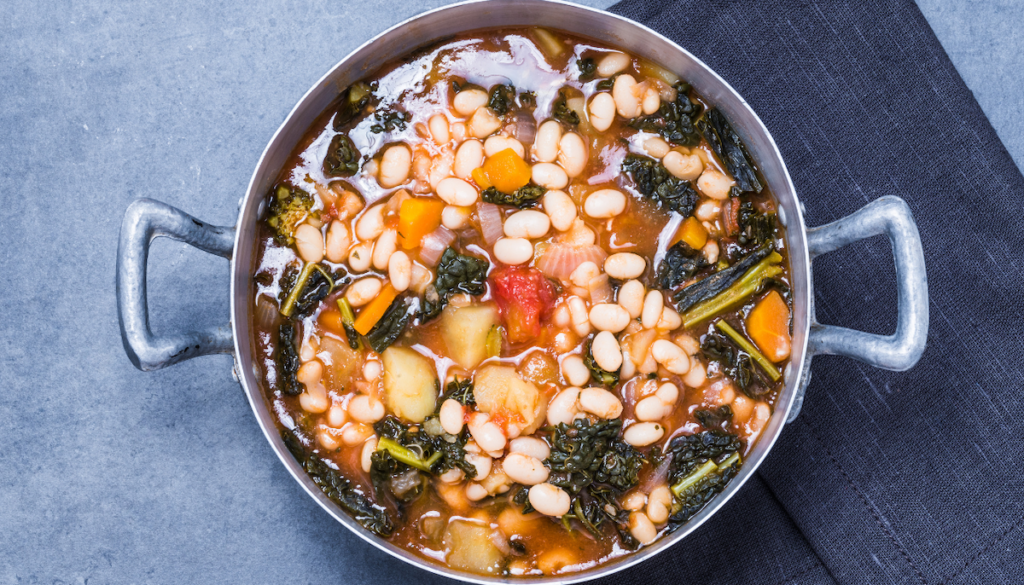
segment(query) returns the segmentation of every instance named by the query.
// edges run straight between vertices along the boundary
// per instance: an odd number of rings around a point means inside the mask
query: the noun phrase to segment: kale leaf
[[[464,406],[475,406],[476,402],[474,392],[474,386],[470,378],[460,380],[456,375],[453,381],[447,384],[446,391],[442,399],[438,401],[438,410],[445,399],[451,399],[455,400]]]
[[[514,206],[521,209],[531,207],[536,205],[538,199],[544,195],[546,189],[539,186],[530,184],[522,187],[512,194],[507,194],[499,191],[493,186],[487,188],[481,194],[482,201],[489,203]]]
[[[453,248],[449,247],[444,251],[437,268],[437,275],[434,282],[428,286],[423,298],[420,314],[421,321],[425,322],[438,316],[445,306],[452,295],[458,293],[464,293],[476,296],[481,295],[486,291],[486,282],[487,272],[490,265],[487,260],[457,253]]]
[[[326,176],[351,176],[359,170],[360,153],[351,140],[346,134],[339,133],[332,138],[323,163],[323,169]]]
[[[738,472],[741,462],[739,453],[744,444],[734,435],[717,429],[703,431],[697,434],[680,436],[671,441],[668,452],[672,457],[669,476],[674,499],[673,513],[670,519],[670,530],[674,530],[699,511],[712,499],[725,488],[728,483]]]
[[[726,290],[745,275],[748,271],[773,252],[772,242],[767,242],[730,267],[723,269],[676,292],[674,298],[677,305],[676,310],[682,313],[701,302],[712,298]]]
[[[703,116],[697,121],[697,127],[713,150],[723,162],[736,183],[735,188],[742,192],[760,192],[763,188],[758,178],[753,164],[750,159],[742,142],[724,116],[716,110],[712,109],[705,112]]]
[[[695,410],[694,416],[702,426],[709,430],[714,429],[719,429],[725,432],[732,421],[733,413],[731,407],[727,404],[715,408],[703,410]]]
[[[581,60],[577,60],[576,64],[579,71],[578,79],[582,81],[587,81],[593,78],[596,73],[597,66],[593,58],[586,58]]]
[[[677,212],[685,217],[692,214],[698,199],[698,195],[688,181],[683,181],[674,176],[657,160],[636,154],[630,154],[622,161],[622,171],[628,173],[634,182],[638,191],[645,197],[650,199],[659,206]]]
[[[700,270],[708,265],[704,256],[700,251],[691,249],[685,242],[680,241],[668,249],[665,256],[658,266],[657,273],[658,281],[662,289],[673,289],[692,277]]]
[[[774,236],[776,214],[759,213],[755,211],[751,202],[747,201],[740,204],[738,211],[738,217],[739,233],[736,241],[742,246],[758,246]]]
[[[572,496],[576,496],[594,483],[605,484],[621,492],[630,489],[638,483],[638,472],[645,462],[642,454],[618,438],[622,423],[621,419],[601,420],[591,425],[586,419],[575,419],[571,424],[559,423],[551,437],[551,454],[545,462],[551,471],[549,482],[564,489]]]
[[[286,322],[280,326],[278,331],[277,356],[278,385],[284,394],[290,396],[296,396],[302,393],[303,388],[297,379],[297,372],[301,364],[297,351],[295,336],[295,326],[290,322]]]
[[[357,82],[345,90],[342,94],[340,98],[341,105],[333,121],[333,127],[335,131],[340,131],[350,122],[358,116],[363,113],[367,106],[371,105],[372,97],[372,87],[364,82]]]
[[[381,318],[365,336],[366,340],[376,353],[381,353],[388,347],[397,340],[407,326],[411,316],[409,309],[409,301],[402,295],[395,299]]]
[[[559,91],[559,96],[553,104],[552,117],[559,121],[572,126],[577,126],[580,121],[579,115],[567,105],[567,98],[566,91],[563,89]]]
[[[404,130],[411,117],[408,113],[396,111],[385,108],[381,108],[374,112],[374,117],[377,123],[371,126],[370,130],[374,133],[393,132],[397,130]]]
[[[268,210],[267,224],[276,232],[275,238],[280,244],[294,245],[294,233],[298,225],[311,214],[311,209],[314,202],[313,198],[308,192],[293,186],[279,184],[274,190]]]
[[[676,94],[676,99],[671,102],[663,101],[657,113],[637,118],[630,122],[630,126],[640,130],[659,134],[668,141],[676,145],[687,146],[695,146],[700,143],[701,135],[693,123],[702,110],[702,106],[698,103],[692,102],[688,97],[690,86],[683,82],[675,84]]]
[[[592,377],[599,383],[604,386],[613,387],[618,384],[620,377],[618,372],[610,372],[603,369],[597,364],[593,356],[591,344],[588,344],[587,351],[584,360],[584,362],[590,372]]]
[[[495,114],[500,116],[506,114],[515,104],[516,91],[514,85],[509,85],[497,84],[490,90],[489,99],[487,105]]]

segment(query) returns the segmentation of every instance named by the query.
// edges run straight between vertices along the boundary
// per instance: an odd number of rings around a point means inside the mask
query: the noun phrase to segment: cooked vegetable
[[[512,343],[526,342],[536,338],[540,333],[541,328],[540,321],[543,314],[551,305],[556,297],[551,285],[538,269],[518,266],[509,266],[497,269],[491,275],[492,293],[498,305],[505,323],[507,340]]]
[[[595,361],[592,352],[591,343],[588,343],[587,350],[584,359],[584,363],[587,367],[595,381],[602,385],[610,387],[614,387],[618,384],[620,377],[618,371],[614,372],[610,372],[602,369]]]
[[[719,430],[706,430],[696,434],[680,436],[672,440],[667,452],[672,458],[670,469],[670,482],[675,501],[670,520],[670,529],[674,529],[698,512],[718,493],[722,491],[728,483],[738,472],[741,463],[738,451],[744,446],[736,436]]]
[[[629,174],[633,181],[638,192],[643,196],[650,199],[660,207],[676,212],[684,216],[688,216],[692,214],[698,199],[698,195],[689,182],[680,180],[674,176],[657,160],[636,154],[628,154],[622,162],[622,171]]]
[[[441,453],[437,452],[428,459],[423,459],[407,448],[398,443],[394,440],[386,437],[381,437],[378,442],[377,451],[386,451],[395,459],[405,464],[429,473],[434,462],[441,458]]]
[[[360,369],[360,354],[346,343],[338,339],[328,336],[323,336],[320,340],[317,355],[324,364],[322,380],[325,387],[328,391],[341,393],[350,388],[354,377]],[[327,354],[326,360],[324,354]]]
[[[385,403],[389,411],[406,420],[417,423],[421,422],[434,412],[438,385],[433,363],[427,358],[411,349],[399,347],[389,347],[381,353],[384,369],[384,381]]]
[[[279,184],[274,190],[268,210],[267,224],[275,231],[277,242],[291,246],[295,244],[294,233],[299,224],[312,214],[311,209],[314,203],[313,196],[301,189],[290,185]]]
[[[295,376],[301,364],[297,351],[297,346],[295,338],[295,326],[289,322],[281,325],[278,330],[277,349],[277,376],[278,386],[285,395],[296,396],[303,392],[303,388]]]
[[[326,462],[313,454],[307,455],[302,444],[290,430],[282,430],[282,437],[289,450],[317,486],[333,501],[341,507],[366,529],[382,537],[389,537],[394,531],[394,526],[384,507],[374,504],[354,485]]]
[[[350,122],[356,117],[365,112],[367,106],[371,105],[372,97],[372,90],[371,86],[363,82],[357,82],[345,90],[340,98],[341,104],[337,114],[334,116],[333,127],[335,131],[340,131]]]
[[[498,84],[491,88],[487,105],[496,114],[501,116],[507,113],[515,104],[516,91],[514,85],[506,85]]]
[[[374,133],[393,132],[397,130],[404,130],[411,116],[405,112],[396,111],[385,108],[381,108],[374,111],[374,117],[377,123],[371,126],[370,130]]]
[[[496,204],[509,205],[523,209],[533,207],[546,191],[544,188],[536,185],[526,185],[516,190],[511,194],[501,192],[493,186],[485,188],[481,193],[481,197],[484,202]]]
[[[733,414],[731,407],[727,404],[708,410],[697,410],[693,413],[695,417],[702,426],[709,430],[717,429],[726,432],[732,420]]]
[[[702,113],[702,106],[690,100],[689,96],[690,86],[685,83],[677,83],[673,85],[677,93],[675,101],[671,102],[663,101],[657,113],[647,116],[640,117],[630,122],[631,126],[639,130],[660,134],[666,140],[673,144],[683,146],[697,146],[700,142],[701,136],[694,124],[694,120]]]
[[[586,418],[575,419],[571,424],[561,423],[556,427],[551,439],[551,454],[545,462],[552,472],[548,482],[564,489],[572,495],[577,495],[593,483],[601,483],[623,492],[637,485],[639,471],[645,461],[642,454],[618,438],[622,425],[621,419],[599,420],[591,425]]]
[[[471,176],[473,180],[481,190],[494,189],[483,167],[477,167],[471,171]]]
[[[673,289],[692,277],[700,270],[708,265],[704,256],[699,250],[692,249],[685,242],[679,242],[672,246],[667,252],[657,269],[657,279],[663,289]]]
[[[453,568],[485,574],[499,574],[504,564],[505,556],[495,543],[501,536],[486,524],[467,520],[454,520],[449,522],[443,537],[443,546],[446,553],[447,563]]]
[[[561,122],[571,126],[577,126],[580,122],[580,117],[577,112],[570,108],[567,102],[567,93],[564,89],[559,91],[559,96],[552,105],[552,117]]]
[[[482,167],[490,183],[494,188],[503,193],[513,193],[529,184],[531,177],[531,168],[516,151],[511,148],[507,148],[487,158]]]
[[[358,331],[354,328],[355,317],[354,312],[348,300],[343,297],[339,297],[337,303],[342,320],[342,324],[350,347],[354,350],[361,350],[361,345]]]
[[[388,310],[398,295],[398,291],[389,283],[383,287],[380,293],[363,308],[355,320],[353,325],[357,332],[363,335],[368,335]]]
[[[755,292],[763,279],[773,277],[783,270],[778,264],[783,258],[769,245],[759,248],[735,264],[686,287],[675,293],[674,298],[678,311],[686,311],[683,317],[686,328],[733,306]]]
[[[423,323],[438,316],[446,305],[451,295],[461,293],[477,296],[482,295],[486,290],[487,271],[490,266],[487,260],[457,253],[454,248],[448,247],[442,256],[436,272],[436,277],[433,283],[428,286],[423,298],[419,317]]]
[[[682,241],[694,250],[699,250],[703,248],[708,239],[708,233],[700,221],[691,215],[683,222],[673,243]]]
[[[488,358],[495,357],[499,357],[502,349],[502,328],[496,324],[495,324],[488,333],[486,340],[486,354]]]
[[[490,304],[479,304],[463,307],[447,306],[441,313],[441,333],[444,340],[450,357],[460,366],[468,370],[472,369],[488,357],[488,343],[490,332],[497,327],[499,318],[497,308]]]
[[[776,214],[759,213],[755,211],[751,202],[747,201],[739,205],[737,217],[738,229],[737,241],[742,246],[758,246],[774,237]]]
[[[705,112],[703,116],[697,121],[697,127],[715,153],[722,160],[730,174],[736,183],[735,188],[742,192],[760,192],[763,187],[740,139],[724,116],[719,111],[712,109]]]
[[[338,286],[347,284],[348,280],[343,269],[333,275],[322,265],[314,263],[307,263],[291,285],[290,292],[281,306],[281,313],[286,317],[306,317],[319,307],[321,301]]]
[[[771,390],[771,384],[760,372],[748,354],[742,351],[732,342],[730,338],[722,334],[716,329],[712,329],[702,340],[701,348],[707,358],[718,363],[719,371],[731,379],[742,392],[753,399]]]
[[[760,300],[750,312],[746,321],[746,329],[751,338],[760,350],[773,362],[777,363],[786,359],[790,354],[792,342],[789,330],[790,310],[786,302],[777,291],[772,290]]]
[[[448,383],[445,393],[442,399],[437,402],[441,403],[449,398],[455,400],[464,406],[475,406],[476,402],[474,392],[474,387],[473,382],[469,379],[460,379],[456,376],[453,381]]]
[[[553,34],[547,30],[542,28],[534,28],[530,31],[537,41],[540,49],[547,57],[552,58],[560,56],[566,49],[566,45]]]
[[[388,308],[381,318],[365,336],[366,341],[375,352],[382,352],[399,338],[412,317],[409,307],[410,302],[403,296],[396,299]]]
[[[476,373],[473,380],[473,393],[477,410],[486,413],[500,413],[522,430],[522,434],[529,434],[542,423],[546,407],[546,399],[534,384],[522,379],[512,366],[483,365]]]
[[[715,327],[727,335],[749,355],[769,376],[773,382],[781,379],[781,373],[774,366],[771,361],[767,358],[752,344],[741,334],[723,320],[715,323]]]
[[[398,240],[401,246],[407,250],[420,246],[423,238],[438,228],[441,224],[441,215],[445,205],[443,201],[424,197],[412,197],[403,201],[399,211]]]
[[[586,59],[577,60],[576,64],[579,71],[578,79],[581,81],[588,81],[592,79],[596,73],[597,66],[593,58],[584,58]]]
[[[339,133],[332,138],[323,162],[323,169],[326,176],[353,176],[359,169],[360,153],[351,140],[346,134]]]

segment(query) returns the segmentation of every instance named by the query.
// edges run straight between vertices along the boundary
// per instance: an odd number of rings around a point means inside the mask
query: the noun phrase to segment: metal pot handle
[[[118,311],[123,345],[130,360],[139,370],[152,371],[198,356],[217,353],[229,353],[233,351],[233,338],[230,325],[214,326],[196,330],[154,335],[150,329],[146,285],[147,264],[150,245],[156,237],[165,236],[184,242],[198,249],[231,260],[235,233],[235,228],[208,225],[173,207],[150,199],[139,199],[130,204],[125,213],[120,230],[116,272]]]
[[[898,294],[898,323],[894,335],[884,336],[818,323],[813,312],[808,343],[808,355],[840,355],[857,359],[875,367],[899,371],[907,370],[917,363],[925,348],[929,321],[927,277],[920,235],[909,207],[900,197],[886,196],[873,201],[856,212],[837,221],[808,230],[807,235],[809,253],[811,258],[836,250],[853,242],[885,233],[891,242],[895,259]]]

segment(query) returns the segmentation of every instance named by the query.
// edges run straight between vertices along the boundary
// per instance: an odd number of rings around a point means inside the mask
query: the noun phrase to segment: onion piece
[[[537,127],[536,121],[532,113],[521,110],[517,110],[512,127],[512,136],[525,146],[534,144]]]
[[[280,322],[280,315],[279,310],[276,304],[265,296],[260,296],[256,308],[254,320],[258,327],[267,331],[275,331]]]
[[[591,303],[595,304],[604,303],[609,303],[614,302],[614,293],[610,285],[608,274],[603,274],[590,280],[588,286]]]
[[[653,489],[666,484],[672,460],[672,456],[665,456],[660,465],[651,472],[648,475],[638,488],[638,491],[645,493],[650,493]]]
[[[497,205],[491,203],[481,202],[477,204],[478,217],[482,235],[485,241],[488,245],[492,245],[503,236],[502,216],[500,210]]]
[[[599,245],[574,245],[555,242],[549,245],[537,260],[536,266],[544,275],[563,281],[567,281],[572,273],[577,267],[585,262],[590,261],[602,267],[607,254]]]
[[[432,267],[436,266],[444,252],[456,238],[455,233],[440,225],[437,229],[423,237],[419,254],[419,259],[426,265]]]

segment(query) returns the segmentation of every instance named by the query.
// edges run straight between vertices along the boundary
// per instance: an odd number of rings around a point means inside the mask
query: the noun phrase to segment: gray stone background
[[[142,374],[130,365],[121,348],[114,297],[114,270],[118,228],[124,208],[135,198],[152,196],[215,224],[231,224],[250,173],[270,136],[307,87],[357,44],[403,18],[446,2],[253,0],[249,2],[46,0],[0,3],[0,285],[0,569],[1,583],[343,582],[381,584],[408,578],[423,582],[442,581],[394,562],[348,533],[301,492],[269,449],[236,382],[227,356],[203,357],[157,373]],[[1020,0],[918,0],[922,10],[1019,166],[1024,162],[1024,7]],[[227,262],[162,239],[153,248],[149,280],[153,327],[157,331],[227,320]],[[589,0],[583,3],[604,8],[610,0]]]

